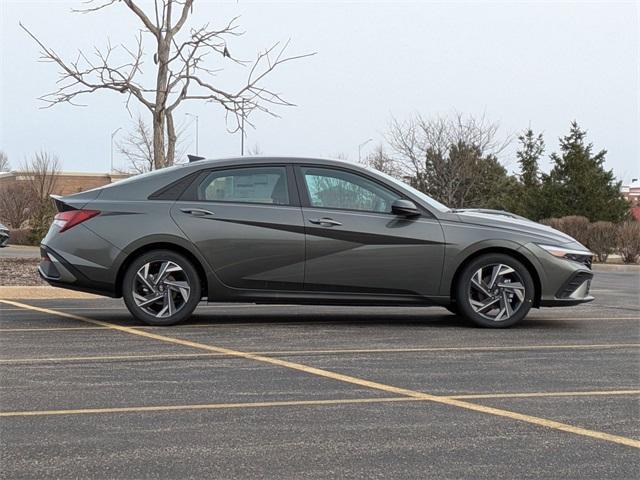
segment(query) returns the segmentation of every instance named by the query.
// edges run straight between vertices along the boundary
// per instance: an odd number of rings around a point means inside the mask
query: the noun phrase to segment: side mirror
[[[403,199],[397,199],[392,203],[391,210],[393,214],[401,216],[408,216],[406,217],[416,216],[420,215],[420,211],[417,207],[412,201]]]

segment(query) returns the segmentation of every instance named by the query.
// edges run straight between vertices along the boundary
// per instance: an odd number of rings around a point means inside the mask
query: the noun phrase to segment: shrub
[[[581,216],[566,216],[559,218],[550,218],[541,220],[540,223],[547,225],[557,230],[561,231],[574,238],[584,245],[588,243],[589,220],[585,217]]]
[[[568,216],[560,218],[561,226],[560,230],[572,237],[584,245],[588,244],[589,236],[589,221],[586,217],[580,216]]]
[[[627,264],[637,263],[640,256],[640,223],[636,221],[627,221],[619,224],[617,239],[617,245],[618,251],[622,257],[623,262]]]
[[[55,209],[51,201],[43,201],[37,206],[33,216],[29,219],[29,223],[31,230],[29,238],[33,245],[39,244],[43,237],[46,235],[55,215]]]
[[[31,190],[23,185],[19,182],[6,184],[0,186],[0,220],[9,227],[15,229],[20,229],[29,218],[34,202],[34,197]]]
[[[10,230],[10,235],[9,244],[14,245],[34,245],[30,240],[31,229],[25,228],[23,229],[16,229]]]
[[[610,254],[615,251],[617,240],[618,229],[616,225],[611,222],[599,221],[589,225],[588,230],[588,239],[586,243],[587,247],[595,254],[597,262],[605,263],[609,255]]]
[[[561,219],[557,218],[547,218],[539,221],[539,223],[546,225],[557,230],[561,230]]]

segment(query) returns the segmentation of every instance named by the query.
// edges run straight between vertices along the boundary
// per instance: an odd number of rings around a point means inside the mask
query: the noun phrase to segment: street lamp
[[[374,140],[371,138],[370,138],[358,145],[358,161],[361,162],[361,150],[363,146]]]
[[[242,99],[241,108],[241,156],[244,156],[244,151],[245,129],[245,100],[244,98]]]
[[[191,113],[186,113],[185,116],[190,116],[195,118],[196,126],[196,155],[199,155],[199,116]]]
[[[110,152],[110,162],[111,166],[110,171],[113,172],[114,170],[114,138],[118,131],[120,131],[123,127],[119,127],[111,133]]]

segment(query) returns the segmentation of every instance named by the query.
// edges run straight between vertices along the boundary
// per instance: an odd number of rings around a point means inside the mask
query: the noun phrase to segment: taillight
[[[101,212],[94,210],[71,210],[68,211],[57,213],[54,218],[54,224],[60,227],[59,234],[93,217],[99,214]]]

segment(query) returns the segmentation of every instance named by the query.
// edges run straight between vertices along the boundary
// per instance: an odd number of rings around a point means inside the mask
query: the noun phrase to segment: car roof
[[[202,166],[229,165],[258,164],[268,162],[276,162],[302,164],[309,163],[336,166],[340,166],[362,168],[358,163],[336,159],[311,157],[285,156],[256,155],[258,156],[247,156],[197,160],[189,163],[190,166],[202,167]]]

